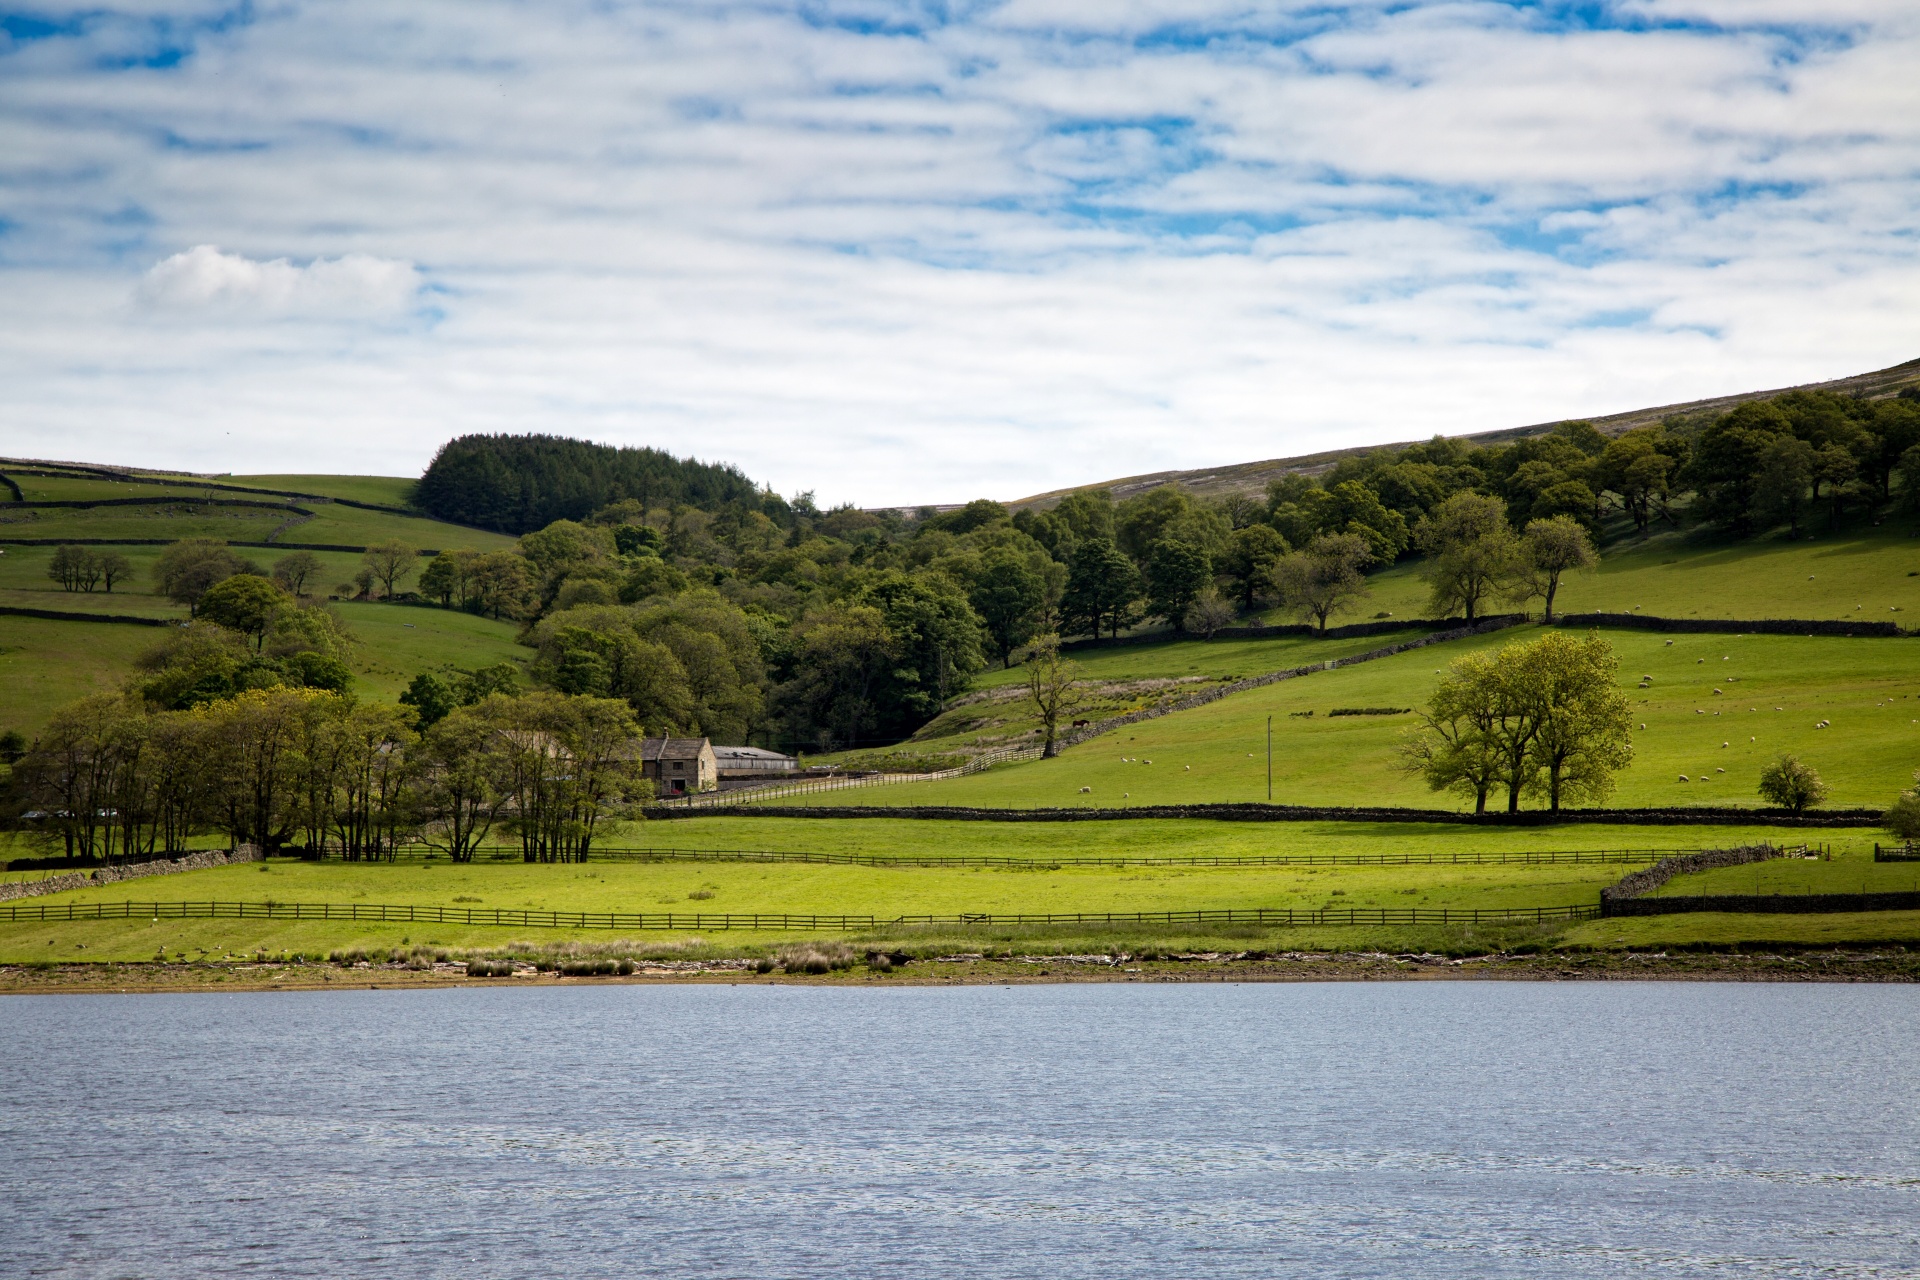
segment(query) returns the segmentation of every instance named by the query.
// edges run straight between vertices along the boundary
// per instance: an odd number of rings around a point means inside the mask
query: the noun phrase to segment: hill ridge
[[[1167,484],[1175,484],[1200,497],[1222,497],[1232,493],[1261,493],[1270,481],[1288,473],[1320,474],[1341,460],[1383,449],[1404,449],[1422,441],[1399,441],[1323,451],[1307,455],[1183,470],[1166,470],[1057,489],[1011,501],[1006,505],[1017,510],[1051,503],[1071,493],[1094,489],[1109,489],[1116,501]],[[1659,422],[1670,415],[1705,412],[1722,412],[1743,403],[1774,397],[1792,391],[1824,390],[1882,398],[1893,395],[1906,386],[1920,385],[1919,357],[1887,368],[1837,379],[1778,388],[1735,393],[1593,417],[1566,419],[1467,434],[1456,438],[1479,444],[1504,443],[1545,433],[1564,420],[1589,421],[1604,434],[1612,435]]]

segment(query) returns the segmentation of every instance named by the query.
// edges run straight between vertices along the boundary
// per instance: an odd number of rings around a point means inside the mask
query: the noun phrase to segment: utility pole
[[[1267,800],[1270,804],[1273,798],[1272,791],[1272,716],[1267,717],[1266,740]]]

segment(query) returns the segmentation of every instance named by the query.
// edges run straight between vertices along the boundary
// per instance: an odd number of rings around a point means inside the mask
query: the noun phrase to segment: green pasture
[[[218,507],[159,502],[146,505],[117,507],[29,509],[0,504],[0,539],[89,539],[120,540],[216,538],[232,541],[262,541],[294,516],[290,513],[255,507]]]
[[[1911,947],[1920,937],[1920,911],[1796,915],[1784,914],[1689,913],[1658,916],[1606,918],[1579,923],[1559,932],[1554,941],[1559,946],[1649,950],[1707,946],[1758,949],[1773,945],[1804,947],[1893,944]]]
[[[347,475],[307,475],[271,474],[223,476],[218,482],[239,486],[290,491],[404,508],[412,506],[409,496],[416,480],[406,477]]]
[[[1677,896],[1737,894],[1775,895],[1840,894],[1895,892],[1920,892],[1920,862],[1874,862],[1867,856],[1839,856],[1832,860],[1782,859],[1747,866],[1723,868],[1675,878],[1649,896]]]
[[[1151,912],[1211,908],[1529,907],[1594,903],[1601,889],[1633,868],[1617,865],[1478,865],[1074,868],[1046,864],[1010,869],[700,862],[547,864],[418,862],[346,864],[279,860],[82,889],[32,901],[250,901],[357,903],[571,911],[913,915],[973,913]],[[1390,928],[1368,926],[1304,928],[1162,926],[884,927],[849,939],[903,946],[920,954],[1006,947],[1041,952],[1121,949],[1440,950],[1535,943],[1611,947],[1769,940],[1831,942],[1920,938],[1920,912],[1816,917],[1695,915],[1607,920],[1568,925]],[[197,959],[267,952],[323,954],[334,948],[424,945],[482,951],[576,945],[642,952],[694,948],[708,954],[754,954],[782,940],[834,937],[824,933],[562,930],[343,921],[147,920],[0,923],[0,961],[150,959],[161,948]],[[734,819],[740,834],[811,835],[810,850],[902,852],[920,828],[933,828],[943,851],[1005,856],[1095,853],[1123,827],[1140,833],[1126,851],[1168,855],[1270,852],[1238,824],[1169,822],[1075,824],[1060,832],[999,824]],[[1592,848],[1671,840],[1674,828],[1553,828],[1528,833],[1419,827],[1408,838],[1374,825],[1303,824],[1287,852]],[[1867,842],[1856,842],[1827,861],[1766,863],[1763,876],[1813,875],[1833,888],[1910,888],[1917,868],[1872,863]],[[1780,832],[1683,828],[1702,845],[1780,836]],[[1726,891],[1750,891],[1751,867],[1674,882],[1680,885],[1731,874]],[[682,823],[722,837],[734,831]]]
[[[1056,822],[1002,822],[869,818],[851,819],[730,816],[719,810],[711,815],[627,825],[600,842],[609,847],[784,851],[892,857],[1045,859],[1079,857],[1180,858],[1354,855],[1427,857],[1459,854],[1646,849],[1693,850],[1763,842],[1792,846],[1808,843],[1825,846],[1843,858],[1868,857],[1878,832],[1862,830],[1827,831],[1753,826],[1652,826],[1567,824],[1533,828],[1473,827],[1441,823],[1257,822],[1157,819]]]
[[[16,728],[31,735],[58,706],[82,697],[117,691],[134,669],[135,658],[164,638],[162,629],[131,625],[57,621],[0,615],[0,729]]]
[[[519,630],[515,624],[436,607],[370,602],[341,601],[332,606],[346,622],[357,640],[351,664],[359,681],[354,688],[361,696],[393,700],[416,674],[448,667],[470,669],[505,662],[524,664],[532,652],[514,642]]]
[[[1555,609],[1567,612],[1631,612],[1681,618],[1782,618],[1891,620],[1919,626],[1920,602],[1920,543],[1906,517],[1878,526],[1850,527],[1836,534],[1824,531],[1817,519],[1814,536],[1791,542],[1781,535],[1736,541],[1712,529],[1658,532],[1644,540],[1627,539],[1604,546],[1597,572],[1571,576],[1563,585]],[[1427,585],[1419,579],[1419,564],[1408,562],[1368,577],[1372,598],[1335,621],[1357,623],[1385,611],[1395,617],[1426,617]],[[1295,621],[1278,612],[1268,612],[1270,622]]]
[[[96,693],[117,691],[135,672],[136,658],[165,639],[163,629],[125,624],[39,619],[0,615],[0,727],[33,732],[58,705]],[[358,641],[349,659],[359,696],[392,701],[418,673],[449,667],[471,669],[503,662],[524,663],[531,653],[515,643],[516,625],[440,608],[346,601],[334,605]],[[147,595],[65,593],[56,589],[50,592],[0,591],[0,603],[25,603],[32,607],[184,617],[186,613]]]
[[[0,502],[0,538],[121,540],[217,538],[233,542],[266,541],[362,546],[395,540],[420,549],[500,550],[513,544],[506,536],[426,519],[329,504],[307,506],[315,513],[311,518],[270,507],[227,507],[160,501],[144,505],[89,508],[13,508]],[[271,548],[244,548],[270,555]]]
[[[900,915],[982,913],[1155,912],[1206,908],[1526,907],[1585,904],[1624,870],[1606,866],[1518,866],[1018,869],[906,868],[710,863],[468,864],[429,863],[319,864],[277,861],[160,877],[50,895],[35,902],[281,901],[453,906],[564,911]],[[135,920],[0,923],[0,963],[49,958],[104,960],[150,959],[159,948],[221,954],[258,949],[314,952],[347,945],[392,945],[399,940],[481,948],[528,936],[542,944],[572,938],[605,943],[609,931],[297,921]],[[728,931],[710,939],[728,948],[760,942],[775,935]],[[1061,928],[999,930],[992,935],[1044,941]],[[1229,936],[1185,925],[1176,930],[1132,930],[1138,935]],[[650,945],[689,933],[682,932],[646,938]],[[888,937],[916,932],[883,928]]]
[[[23,500],[29,502],[60,501],[90,501],[131,498],[146,500],[185,499],[198,500],[207,497],[246,497],[221,491],[206,484],[183,478],[168,478],[167,484],[159,485],[112,480],[103,477],[26,475],[0,467],[21,488]],[[8,492],[0,501],[1,511],[12,498]]]
[[[1760,766],[1781,752],[1796,752],[1825,776],[1834,805],[1882,806],[1909,784],[1920,758],[1920,640],[1711,635],[1665,637],[1649,632],[1611,631],[1634,718],[1635,762],[1622,774],[1612,803],[1623,805],[1761,805],[1755,790]],[[1266,732],[1273,719],[1273,799],[1280,803],[1436,805],[1466,809],[1470,803],[1434,793],[1398,769],[1397,743],[1414,725],[1413,715],[1329,717],[1333,708],[1415,708],[1426,702],[1447,662],[1464,653],[1528,639],[1533,629],[1511,629],[1282,682],[1102,735],[1049,761],[1002,766],[961,779],[820,793],[812,803],[886,806],[944,804],[1017,807],[1253,801],[1266,799]],[[1654,677],[1650,690],[1637,688],[1641,675]]]
[[[1099,681],[1128,681],[1158,679],[1237,679],[1351,655],[1388,646],[1424,633],[1411,629],[1370,637],[1329,639],[1295,636],[1260,639],[1173,640],[1102,648],[1069,650],[1067,656],[1079,666],[1084,678]],[[1018,664],[1010,670],[992,667],[974,679],[977,690],[1023,688],[1027,672]]]

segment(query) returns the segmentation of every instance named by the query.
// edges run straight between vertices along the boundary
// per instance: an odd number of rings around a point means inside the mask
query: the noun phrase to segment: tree
[[[1768,446],[1779,437],[1792,437],[1792,425],[1783,411],[1768,401],[1744,403],[1704,428],[1687,470],[1687,479],[1700,493],[1700,510],[1708,518],[1742,534],[1749,530],[1758,480],[1767,458]]]
[[[1210,585],[1196,595],[1183,617],[1183,629],[1211,639],[1214,634],[1231,623],[1237,614],[1233,604]]]
[[[256,651],[262,649],[267,631],[272,627],[282,611],[291,605],[291,600],[279,586],[269,580],[249,574],[241,574],[223,580],[209,589],[200,601],[199,614],[223,627],[254,639]]]
[[[196,614],[200,601],[215,584],[238,574],[257,574],[257,567],[235,553],[222,541],[214,539],[186,539],[173,543],[157,558],[151,573],[162,594],[189,608],[191,614]]]
[[[1801,762],[1795,754],[1785,754],[1762,768],[1758,788],[1759,794],[1776,805],[1798,814],[1821,803],[1827,796],[1828,790],[1817,771]]]
[[[1488,797],[1504,775],[1506,756],[1500,749],[1494,731],[1499,699],[1487,692],[1496,687],[1497,675],[1489,654],[1471,654],[1453,662],[1449,677],[1441,682],[1425,710],[1420,713],[1420,728],[1402,741],[1402,768],[1421,775],[1432,791],[1455,791],[1474,799],[1476,813],[1485,813]]]
[[[1284,537],[1271,526],[1264,524],[1250,524],[1235,530],[1223,568],[1225,574],[1232,584],[1241,608],[1249,612],[1254,609],[1259,595],[1269,586],[1272,565],[1291,549]]]
[[[1027,696],[1043,731],[1043,759],[1057,756],[1057,738],[1061,721],[1069,718],[1083,705],[1078,665],[1061,656],[1059,635],[1050,633],[1036,638],[1025,662]]]
[[[133,571],[132,562],[122,553],[111,551],[94,553],[104,591],[111,593],[117,583],[130,576]]]
[[[272,567],[273,579],[282,584],[289,593],[297,597],[306,595],[307,584],[320,573],[324,566],[317,556],[307,551],[296,551],[277,560]]]
[[[1573,518],[1563,515],[1530,522],[1521,540],[1519,566],[1514,595],[1521,600],[1543,598],[1545,622],[1552,623],[1555,597],[1565,573],[1591,570],[1597,566],[1599,558],[1587,529]]]
[[[1173,538],[1165,538],[1154,543],[1148,553],[1145,578],[1150,612],[1169,621],[1178,628],[1183,628],[1187,612],[1197,596],[1212,586],[1212,567],[1206,551],[1190,542]]]
[[[1655,515],[1672,516],[1667,506],[1671,474],[1678,464],[1675,454],[1679,443],[1667,441],[1663,427],[1637,429],[1610,441],[1594,465],[1595,484],[1617,495],[1639,534],[1646,534]]]
[[[397,582],[411,572],[418,559],[415,551],[396,539],[367,547],[363,555],[363,565],[383,587],[388,600],[395,598]]]
[[[1777,436],[1767,441],[1760,451],[1758,470],[1752,479],[1752,503],[1751,522],[1755,528],[1763,529],[1783,522],[1788,524],[1790,537],[1798,538],[1801,516],[1806,504],[1809,485],[1814,481],[1816,454],[1806,443],[1790,436]]]
[[[1908,844],[1920,841],[1920,773],[1915,773],[1915,786],[1902,791],[1888,807],[1883,818],[1884,825],[1892,834]]]
[[[1138,574],[1132,561],[1108,538],[1096,536],[1082,540],[1074,552],[1062,601],[1062,612],[1077,627],[1097,637],[1103,624],[1116,636],[1121,626],[1132,620],[1134,605],[1140,594]]]
[[[1323,534],[1314,538],[1303,551],[1293,552],[1275,561],[1270,575],[1273,588],[1286,608],[1312,621],[1324,633],[1333,614],[1368,597],[1361,570],[1372,557],[1367,542],[1356,534]]]
[[[446,851],[454,862],[469,862],[511,798],[503,752],[505,741],[495,715],[502,709],[496,703],[482,708],[458,708],[425,730],[421,739],[423,779],[420,797],[425,842]]]
[[[1402,748],[1404,767],[1423,774],[1432,790],[1453,790],[1475,796],[1476,811],[1484,811],[1487,796],[1497,785],[1506,787],[1509,813],[1518,811],[1523,793],[1544,794],[1555,811],[1569,795],[1602,798],[1610,791],[1612,774],[1631,761],[1627,700],[1616,686],[1616,663],[1610,645],[1595,634],[1579,639],[1551,631],[1534,641],[1506,646],[1496,654],[1474,654],[1454,662],[1421,717],[1421,729]]]
[[[1497,499],[1472,492],[1460,492],[1445,500],[1421,521],[1415,541],[1428,558],[1422,575],[1431,586],[1430,608],[1436,618],[1446,618],[1459,608],[1469,623],[1477,619],[1481,606],[1512,575],[1519,556],[1518,542],[1506,518],[1504,507]]]
[[[471,563],[468,578],[468,608],[477,613],[499,619],[516,619],[524,617],[536,604],[534,586],[525,561],[520,555],[504,551],[480,555]]]
[[[407,689],[399,695],[399,704],[413,707],[419,728],[424,730],[433,726],[457,708],[458,704],[454,691],[443,679],[432,673],[419,673],[411,680]]]
[[[777,707],[796,735],[805,734],[823,751],[866,743],[879,723],[881,678],[894,659],[894,645],[880,610],[869,605],[834,603],[812,609],[793,629],[792,677],[776,689]]]
[[[66,545],[57,547],[50,559],[47,574],[48,578],[59,583],[66,592],[91,591],[98,581],[100,573],[96,555],[90,548],[77,545]]]
[[[1610,644],[1595,632],[1582,639],[1551,631],[1526,648],[1524,661],[1508,676],[1521,682],[1521,697],[1534,703],[1540,723],[1531,743],[1529,785],[1547,797],[1551,811],[1559,812],[1563,799],[1571,796],[1597,802],[1612,793],[1612,774],[1631,763],[1630,710],[1627,698],[1617,685],[1617,662]]]
[[[1046,596],[1046,582],[1021,555],[1009,548],[996,548],[982,558],[980,569],[970,585],[969,597],[1005,667],[1011,667],[1011,651],[1032,636]]]

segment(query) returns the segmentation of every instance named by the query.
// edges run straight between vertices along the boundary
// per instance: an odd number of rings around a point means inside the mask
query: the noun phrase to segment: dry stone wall
[[[158,875],[165,875],[255,861],[260,857],[257,848],[251,845],[243,845],[231,851],[206,851],[171,860],[165,859],[119,866],[101,867],[89,873],[76,872],[53,876],[38,881],[0,883],[0,901],[37,896]]]

